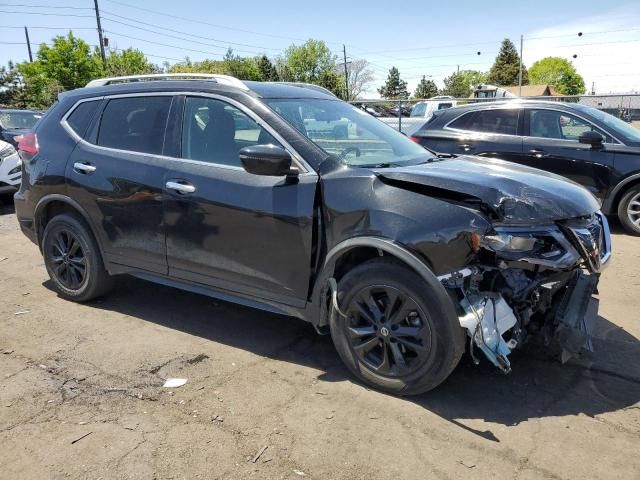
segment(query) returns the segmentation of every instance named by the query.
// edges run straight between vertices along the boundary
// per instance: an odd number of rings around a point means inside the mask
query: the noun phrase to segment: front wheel
[[[618,216],[624,228],[630,233],[637,236],[640,236],[640,186],[637,186],[630,189],[622,198],[618,207]]]
[[[49,221],[45,229],[42,241],[42,250],[46,268],[57,292],[64,298],[80,302],[84,302],[95,298],[107,292],[112,287],[112,279],[105,270],[99,248],[91,232],[83,220],[68,214],[63,214],[55,217]]]
[[[442,296],[411,269],[395,262],[384,259],[376,259],[358,266],[344,276],[339,285],[339,304],[346,318],[336,313],[330,321],[332,339],[341,358],[352,373],[364,382],[378,389],[399,395],[411,395],[425,392],[434,388],[447,378],[456,366],[464,351],[464,333],[455,317],[451,315],[451,309],[443,304]],[[450,299],[445,295],[445,302]]]

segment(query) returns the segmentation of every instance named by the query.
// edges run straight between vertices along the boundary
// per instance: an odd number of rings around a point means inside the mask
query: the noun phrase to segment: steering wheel
[[[348,153],[353,152],[355,153],[356,157],[360,157],[361,155],[361,150],[357,147],[353,146],[349,146],[342,150],[340,154],[339,153],[339,158],[344,159]]]

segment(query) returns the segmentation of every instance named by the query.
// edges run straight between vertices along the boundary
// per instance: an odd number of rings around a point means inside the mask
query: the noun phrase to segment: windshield
[[[432,154],[397,131],[362,110],[356,108],[345,102],[334,100],[312,99],[266,99],[265,101],[272,109],[324,151],[353,166],[381,166],[410,163],[419,163],[434,158]]]
[[[0,125],[5,129],[31,129],[42,115],[34,112],[23,111],[17,112],[8,112],[0,112]]]
[[[602,111],[592,107],[579,106],[579,108],[605,124],[617,133],[633,142],[640,142],[640,130],[608,113]]]

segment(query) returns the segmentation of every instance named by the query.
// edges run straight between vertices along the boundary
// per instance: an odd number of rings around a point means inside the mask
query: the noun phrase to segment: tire
[[[45,265],[50,278],[54,285],[55,289],[62,298],[78,302],[85,302],[105,294],[113,286],[113,280],[104,268],[102,257],[95,238],[86,224],[81,218],[68,214],[61,214],[50,220],[45,229],[42,241],[42,249]]]
[[[624,195],[620,201],[618,207],[618,216],[621,223],[627,232],[633,235],[640,236],[640,185],[630,188]]]
[[[445,380],[456,367],[465,350],[465,335],[459,323],[446,292],[436,290],[440,285],[431,286],[421,277],[408,267],[389,259],[375,259],[358,266],[346,274],[339,283],[339,305],[346,318],[336,312],[330,318],[331,335],[338,354],[351,372],[363,382],[377,389],[398,395],[414,395],[429,391]]]

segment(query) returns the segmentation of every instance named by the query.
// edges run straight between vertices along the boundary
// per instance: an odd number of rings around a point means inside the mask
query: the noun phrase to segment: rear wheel
[[[640,236],[640,186],[635,186],[625,193],[620,202],[618,208],[618,215],[621,222],[625,229],[630,233],[634,235]]]
[[[442,302],[440,295],[412,270],[398,263],[384,259],[378,259],[362,264],[345,275],[339,285],[341,310],[345,313],[346,318],[336,314],[331,320],[331,334],[338,353],[351,372],[366,383],[378,389],[401,395],[417,394],[433,389],[449,376],[457,364],[464,350],[464,334],[456,318],[451,318],[450,311]]]
[[[97,243],[84,221],[70,214],[64,214],[55,217],[48,223],[43,234],[42,247],[46,269],[57,291],[62,297],[79,302],[91,300],[107,292],[112,287],[112,279],[105,270]]]

